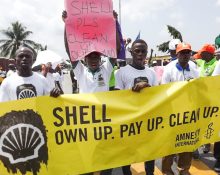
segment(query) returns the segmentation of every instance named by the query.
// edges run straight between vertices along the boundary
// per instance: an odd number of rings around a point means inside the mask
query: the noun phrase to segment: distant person
[[[149,67],[145,66],[145,61],[147,54],[148,50],[148,46],[146,42],[143,40],[139,39],[135,41],[134,41],[131,47],[132,63],[127,65],[126,66],[121,68],[117,71],[115,76],[116,82],[115,89],[117,90],[130,89],[135,92],[139,92],[143,89],[149,87],[158,85],[158,84],[155,72],[151,69]],[[146,161],[145,163],[145,167],[146,175],[153,175],[154,173],[154,160],[150,161]],[[125,175],[132,175],[130,168],[130,164],[122,167],[123,173]]]
[[[164,62],[164,66],[168,65],[168,64],[177,59],[177,55],[176,50],[177,45],[181,43],[180,39],[172,39],[169,43],[169,50],[171,58],[170,57],[170,62]],[[194,67],[195,70],[197,68],[196,64],[192,61],[190,59],[189,64]],[[191,59],[191,56],[190,57]]]
[[[41,72],[43,76],[47,79],[49,86],[50,89],[52,89],[56,87],[60,89],[61,93],[63,93],[63,91],[62,87],[60,83],[60,74],[53,69],[52,67],[52,63],[50,62],[46,63],[48,64],[44,64],[43,63]]]
[[[131,38],[127,38],[127,41],[125,46],[126,52],[126,62],[127,64],[131,64],[132,63],[132,59],[131,50],[132,42]]]
[[[153,63],[151,68],[155,71],[159,85],[161,83],[161,79],[163,74],[164,68],[163,66],[158,66],[157,61],[155,60],[151,63]]]
[[[220,50],[215,52],[215,56],[218,61],[220,60]]]
[[[217,63],[218,63],[214,55],[215,53],[215,47],[213,45],[209,44],[205,44],[200,51],[201,59],[196,60],[198,68],[199,68],[200,76],[201,77],[211,76],[215,68]]]
[[[9,69],[6,75],[6,77],[9,77],[10,76],[16,72],[16,68],[14,64],[13,65],[12,63],[8,65],[8,69]]]
[[[2,84],[0,88],[0,102],[4,102],[13,100],[17,100],[25,98],[30,98],[38,96],[42,96],[50,94],[50,96],[57,97],[61,94],[60,90],[56,88],[52,89],[52,90],[48,88],[48,84],[45,78],[37,73],[33,72],[32,71],[33,58],[34,54],[29,48],[25,47],[20,47],[16,52],[15,56],[17,68],[17,72],[15,73],[3,80]]]
[[[164,71],[161,84],[166,84],[172,82],[183,81],[187,81],[191,79],[197,78],[199,77],[199,73],[189,62],[191,55],[191,44],[181,43],[179,44],[178,44],[176,49],[177,59],[168,64],[165,68]],[[192,157],[192,153],[190,152],[182,152],[184,153],[179,153],[179,158],[177,164],[179,171],[179,175],[190,175],[189,171],[191,164]],[[173,163],[175,155],[167,155],[169,156],[165,156],[162,160],[162,173],[165,175],[174,175],[174,172],[173,172],[171,167]]]
[[[180,39],[172,39],[171,41],[170,39],[169,46],[169,50],[171,58],[170,60],[173,61],[177,59],[176,48],[179,43],[181,43]]]

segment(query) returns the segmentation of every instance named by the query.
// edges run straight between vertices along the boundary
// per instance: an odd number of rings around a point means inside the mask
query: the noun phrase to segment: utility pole
[[[119,0],[119,22],[122,27],[121,18],[121,0]]]

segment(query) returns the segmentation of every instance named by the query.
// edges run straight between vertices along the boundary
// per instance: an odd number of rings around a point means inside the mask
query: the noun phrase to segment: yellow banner
[[[58,98],[42,97],[2,103],[0,105],[0,175],[14,174],[61,175],[73,175],[126,165],[137,162],[159,158],[170,154],[194,150],[203,144],[220,140],[220,113],[219,109],[220,103],[220,77],[210,77],[208,78],[202,78],[188,82],[183,82],[173,83],[145,89],[140,93],[135,93],[129,90],[88,94],[68,95],[64,95]]]

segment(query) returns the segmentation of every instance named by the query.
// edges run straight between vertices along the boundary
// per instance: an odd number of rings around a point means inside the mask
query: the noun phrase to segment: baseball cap
[[[182,42],[178,39],[172,39],[169,43],[169,50],[176,50],[176,45],[177,45]]]
[[[212,54],[216,53],[215,52],[215,47],[211,44],[205,44],[202,48],[200,52],[202,53],[203,52],[208,52]]]
[[[190,50],[191,52],[191,45],[187,43],[180,43],[177,45],[176,52],[177,53],[184,50]]]

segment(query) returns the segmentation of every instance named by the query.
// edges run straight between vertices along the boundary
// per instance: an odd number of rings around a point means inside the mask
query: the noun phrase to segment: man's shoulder
[[[14,73],[4,79],[3,82],[8,82],[15,81],[21,76],[18,76],[17,72]]]
[[[38,79],[39,81],[39,79],[43,81],[46,81],[46,79],[41,73],[33,72],[32,80],[33,78],[33,80]]]

